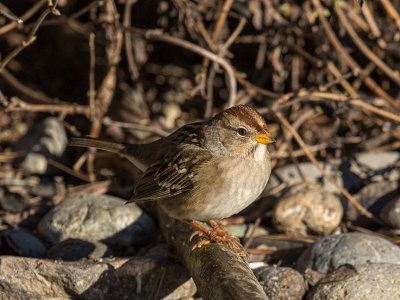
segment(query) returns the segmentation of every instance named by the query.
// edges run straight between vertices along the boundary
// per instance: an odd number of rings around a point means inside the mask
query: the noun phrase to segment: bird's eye
[[[239,128],[238,127],[237,132],[240,136],[246,136],[247,132],[245,128]]]

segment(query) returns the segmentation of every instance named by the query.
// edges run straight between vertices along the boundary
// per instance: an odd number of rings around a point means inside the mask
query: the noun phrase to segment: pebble
[[[75,193],[68,196],[59,204],[44,216],[38,225],[38,229],[41,235],[48,241],[53,244],[60,242],[69,238],[74,238],[89,241],[102,241],[110,245],[120,246],[137,245],[143,245],[152,241],[156,233],[156,227],[154,221],[134,203],[125,205],[126,201],[119,198],[107,195],[100,195],[84,193]]]
[[[393,193],[398,193],[397,191],[399,187],[399,182],[395,181],[388,181],[384,180],[386,181],[374,182],[366,185],[359,191],[354,195],[355,200],[359,203],[370,212],[377,218],[380,217],[381,212],[383,208],[393,197]],[[352,204],[350,202],[346,209],[346,220],[350,221],[357,226],[368,227],[374,226],[377,223],[369,218],[368,218],[361,214],[359,210]]]
[[[382,209],[380,212],[380,217],[383,222],[389,226],[396,229],[400,229],[400,195],[399,195],[393,199],[386,204]]]
[[[306,297],[307,300],[318,300],[322,299],[339,300],[368,299],[378,299],[393,300],[400,299],[400,265],[392,264],[375,263],[377,264],[366,264],[355,266],[344,266],[340,268],[320,281],[315,287],[311,288]]]
[[[298,272],[292,268],[286,267],[266,266],[268,267],[261,267],[254,270],[254,273],[264,290],[269,300],[301,300],[305,294],[307,286],[302,275]]]
[[[4,187],[0,187],[0,207],[6,211],[14,213],[19,213],[23,211],[25,207],[25,203],[26,197],[20,193],[13,192],[9,190],[9,188]]]
[[[50,158],[58,161],[63,160],[65,151],[67,144],[67,135],[65,129],[56,117],[47,117],[42,123],[36,124],[28,131],[26,135],[16,142],[14,151],[25,153],[25,156],[19,165],[28,173],[33,174],[46,174],[51,175],[59,170],[48,166],[48,159]]]
[[[377,236],[361,233],[354,232],[352,233],[345,233],[337,235],[326,236],[319,239],[309,248],[302,253],[297,262],[297,268],[300,272],[304,272],[308,268],[321,273],[327,273],[332,271],[345,264],[358,265],[368,263],[400,263],[400,248],[387,240]]]
[[[326,191],[318,184],[300,184],[292,187],[278,203],[275,207],[273,215],[273,223],[277,230],[282,231],[289,235],[306,235],[309,233],[324,235],[330,234],[339,225],[343,215],[343,209],[339,198],[335,195]]]
[[[9,231],[4,234],[8,245],[19,255],[29,257],[41,258],[44,257],[47,249],[40,239],[27,230],[17,227]]]

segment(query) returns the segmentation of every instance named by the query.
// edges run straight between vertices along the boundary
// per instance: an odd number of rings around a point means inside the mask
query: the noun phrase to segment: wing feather
[[[144,172],[143,176],[136,186],[134,196],[134,200],[157,200],[174,196],[190,190],[193,188],[193,183],[192,179],[196,172],[198,167],[204,162],[208,160],[210,156],[209,152],[199,147],[193,147],[184,151],[179,151],[178,154],[167,155],[163,160],[152,165]]]

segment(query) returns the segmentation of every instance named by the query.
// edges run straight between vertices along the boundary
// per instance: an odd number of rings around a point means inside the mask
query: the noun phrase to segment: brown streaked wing
[[[136,186],[133,200],[156,200],[174,196],[192,189],[193,185],[192,179],[198,166],[209,158],[209,152],[200,148],[196,150],[192,149],[188,151],[176,153],[171,155],[167,155],[164,161],[155,164],[148,168],[143,175],[143,176]]]

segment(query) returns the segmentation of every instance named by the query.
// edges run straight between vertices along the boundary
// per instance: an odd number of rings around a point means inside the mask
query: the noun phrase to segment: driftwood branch
[[[245,257],[234,250],[230,249],[225,246],[217,244],[212,244],[206,245],[199,249],[191,250],[196,244],[196,239],[190,241],[190,237],[196,229],[181,221],[171,218],[166,215],[159,208],[158,212],[160,227],[168,243],[174,248],[176,253],[183,261],[194,280],[201,295],[205,300],[216,299],[220,300],[227,299],[231,300],[238,299],[268,299],[249,266]]]

